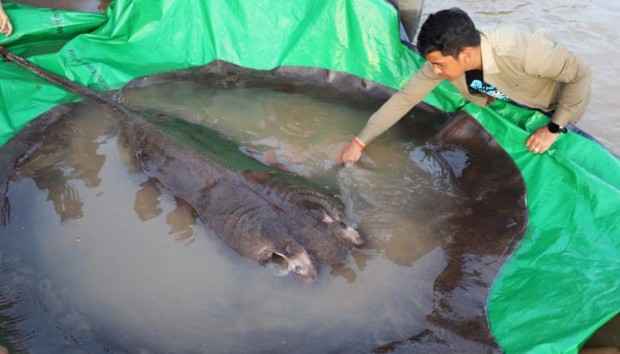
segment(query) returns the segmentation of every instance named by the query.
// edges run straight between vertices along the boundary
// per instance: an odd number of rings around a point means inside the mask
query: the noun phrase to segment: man
[[[575,123],[583,116],[590,99],[591,69],[564,47],[549,39],[544,30],[531,31],[527,27],[514,25],[502,25],[490,31],[478,31],[470,17],[461,9],[453,8],[431,14],[422,26],[417,41],[417,49],[428,60],[402,90],[393,95],[381,108],[372,115],[364,128],[342,152],[342,162],[357,162],[365,146],[395,123],[443,80],[449,80],[465,98],[484,107],[496,99],[506,100],[521,106],[538,110],[550,117],[550,124],[534,131],[525,143],[528,149],[536,154],[546,152],[560,133],[566,132],[567,123]]]
[[[12,32],[12,25],[10,19],[4,10],[1,0],[0,3],[0,33],[4,33],[7,38]]]

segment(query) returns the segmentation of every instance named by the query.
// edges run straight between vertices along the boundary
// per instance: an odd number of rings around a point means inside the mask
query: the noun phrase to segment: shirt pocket
[[[514,75],[507,84],[511,88],[518,91],[527,91],[535,89],[541,87],[542,81],[545,81],[540,78],[535,76],[523,75]]]

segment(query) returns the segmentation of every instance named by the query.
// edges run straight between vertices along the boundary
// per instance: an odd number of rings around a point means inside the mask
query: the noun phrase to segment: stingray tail
[[[0,46],[0,53],[6,60],[14,63],[22,67],[38,76],[63,88],[77,95],[110,104],[114,106],[118,105],[108,96],[99,92],[60,76],[40,67],[31,62],[11,53],[9,50],[2,46]]]

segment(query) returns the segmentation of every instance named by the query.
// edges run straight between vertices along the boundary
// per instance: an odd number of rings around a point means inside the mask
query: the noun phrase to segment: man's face
[[[426,55],[426,59],[431,63],[434,73],[448,80],[452,81],[462,75],[465,71],[465,66],[466,62],[465,57],[465,53],[462,51],[459,53],[458,60],[451,56],[445,56],[439,51],[432,51]]]

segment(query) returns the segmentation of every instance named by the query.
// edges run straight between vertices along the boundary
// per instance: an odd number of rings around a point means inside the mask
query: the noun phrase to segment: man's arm
[[[563,127],[570,122],[575,123],[582,117],[586,110],[590,97],[592,75],[590,67],[563,46],[549,39],[545,30],[539,30],[534,33],[526,54],[525,71],[530,75],[551,79],[565,84],[560,94],[557,107],[552,118],[553,122]]]
[[[412,77],[401,90],[396,93],[377,110],[369,119],[366,125],[357,137],[365,144],[367,144],[398,122],[403,116],[426,97],[426,95],[436,87],[442,79],[433,73],[431,64],[426,62],[417,74]]]
[[[538,30],[534,34],[527,50],[525,65],[525,71],[530,75],[551,79],[564,83],[558,102],[557,107],[550,121],[564,128],[569,122],[576,123],[584,114],[590,101],[592,72],[588,66],[563,46],[549,39],[545,30]],[[551,133],[547,127],[543,126],[535,131],[526,141],[527,148],[535,153],[545,153],[558,137],[558,133]]]
[[[363,129],[343,151],[341,157],[342,163],[357,162],[360,158],[363,150],[368,143],[391,127],[407,113],[414,106],[420,102],[442,79],[433,73],[431,64],[426,62],[420,70],[401,90],[396,93],[387,101],[371,116]]]

